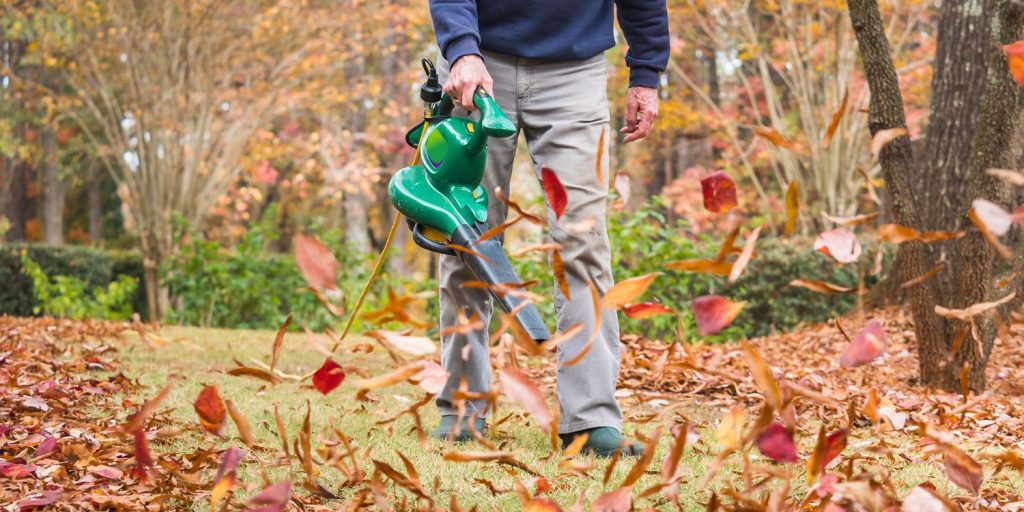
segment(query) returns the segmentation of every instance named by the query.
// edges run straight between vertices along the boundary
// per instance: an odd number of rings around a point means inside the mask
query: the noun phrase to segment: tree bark
[[[44,240],[48,244],[60,245],[64,243],[63,222],[63,217],[65,202],[65,191],[60,175],[60,169],[58,165],[56,135],[52,127],[46,126],[41,129],[41,145],[42,153],[39,163],[39,175],[42,192],[42,205],[41,212]]]
[[[1013,150],[1020,121],[1021,88],[1011,77],[1002,45],[1017,41],[1024,29],[1024,8],[1012,0],[999,0],[997,14],[990,19],[993,24],[990,43],[985,45],[987,76],[984,102],[979,114],[980,120],[971,145],[973,156],[961,187],[951,194],[953,211],[958,216],[959,228],[967,230],[968,235],[956,241],[951,256],[953,284],[949,307],[960,309],[993,299],[992,281],[995,252],[978,231],[970,228],[970,222],[965,216],[973,199],[982,198],[1008,206],[1011,193],[1002,182],[986,173],[987,169],[1012,167],[1018,158]],[[959,371],[965,364],[970,366],[969,379],[971,391],[980,392],[985,388],[985,370],[994,342],[995,330],[991,317],[975,317],[981,339],[973,343],[964,343],[948,366],[936,368],[934,354],[921,353],[922,361],[931,356],[930,374],[935,384],[952,390],[959,387]],[[951,339],[964,326],[952,321],[947,336]]]
[[[87,181],[86,185],[87,189],[88,215],[88,231],[92,244],[97,245],[102,241],[103,213],[102,200],[102,179],[104,174],[101,172],[99,160],[93,160],[90,164],[87,173]]]
[[[884,27],[876,0],[848,0],[848,7],[871,96],[869,126],[872,136],[882,130],[906,127],[905,111],[896,71]],[[918,229],[923,228],[922,215],[918,195],[912,186],[915,169],[909,136],[903,136],[889,144],[881,151],[880,160],[883,177],[887,185],[889,204],[893,218],[899,224]],[[919,345],[940,344],[945,345],[945,323],[934,313],[935,293],[933,282],[927,281],[907,289],[910,308]],[[900,246],[897,258],[903,276],[922,276],[930,267],[928,250],[921,242],[909,242]],[[923,375],[926,364],[922,356],[921,370]]]

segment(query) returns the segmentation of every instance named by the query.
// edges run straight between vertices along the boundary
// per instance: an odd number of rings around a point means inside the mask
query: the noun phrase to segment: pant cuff
[[[569,434],[585,430],[602,427],[611,427],[621,433],[622,431],[622,420],[594,420],[590,421],[581,421],[560,425],[557,432],[561,435]]]

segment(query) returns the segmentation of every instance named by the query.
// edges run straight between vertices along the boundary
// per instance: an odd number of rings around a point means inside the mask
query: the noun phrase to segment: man
[[[589,282],[603,295],[613,284],[605,219],[608,187],[608,145],[598,141],[608,128],[607,66],[602,52],[614,46],[613,8],[629,46],[625,60],[630,69],[623,143],[643,139],[650,131],[658,110],[657,85],[670,56],[666,0],[429,0],[437,41],[445,59],[439,65],[445,91],[462,107],[472,111],[472,96],[479,85],[489,92],[525,137],[538,175],[541,164],[555,171],[568,192],[568,206],[560,220],[547,208],[551,238],[560,246],[570,293],[568,299],[556,287],[555,307],[559,332],[579,324],[585,329],[558,347],[557,390],[560,408],[558,431],[565,446],[584,432],[589,437],[583,450],[607,457],[618,451],[639,456],[643,446],[622,440],[622,414],[614,395],[618,378],[620,343],[616,314],[606,309],[596,326]],[[443,419],[433,435],[443,439],[456,430],[460,441],[471,439],[467,422],[482,434],[485,427],[486,401],[466,400],[466,415],[458,429],[453,428],[458,417],[454,395],[464,377],[471,392],[486,392],[492,383],[488,333],[482,330],[466,334],[452,333],[442,338],[442,364],[451,377],[436,401]],[[441,329],[455,325],[460,311],[471,317],[475,312],[487,325],[493,309],[487,290],[460,286],[477,278],[456,257],[442,256],[440,264]],[[483,186],[490,192],[499,187],[508,191],[517,137],[490,140]],[[490,202],[489,221],[503,223],[508,207],[499,200]],[[592,346],[578,365],[564,365],[580,354],[594,329],[599,329]],[[583,233],[567,231],[567,226],[594,220],[594,225]],[[606,153],[598,159],[598,147]]]

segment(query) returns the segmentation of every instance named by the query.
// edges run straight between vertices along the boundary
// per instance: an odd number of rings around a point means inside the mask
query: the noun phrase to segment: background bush
[[[138,253],[126,251],[108,251],[82,246],[53,246],[41,244],[1,244],[0,249],[0,314],[16,316],[33,316],[36,308],[41,306],[34,297],[32,279],[22,271],[21,256],[22,252],[39,265],[42,272],[51,277],[64,276],[72,277],[82,281],[86,289],[105,288],[121,276],[137,279],[139,284],[132,296],[131,306],[134,311],[144,315],[146,310],[142,260]]]

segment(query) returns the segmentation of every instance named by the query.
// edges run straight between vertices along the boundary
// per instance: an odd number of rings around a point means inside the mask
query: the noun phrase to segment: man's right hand
[[[451,67],[449,76],[444,86],[444,90],[453,100],[457,105],[471,112],[475,109],[473,102],[473,96],[478,86],[482,86],[489,94],[493,95],[493,81],[480,56],[471,54],[460,57]]]

